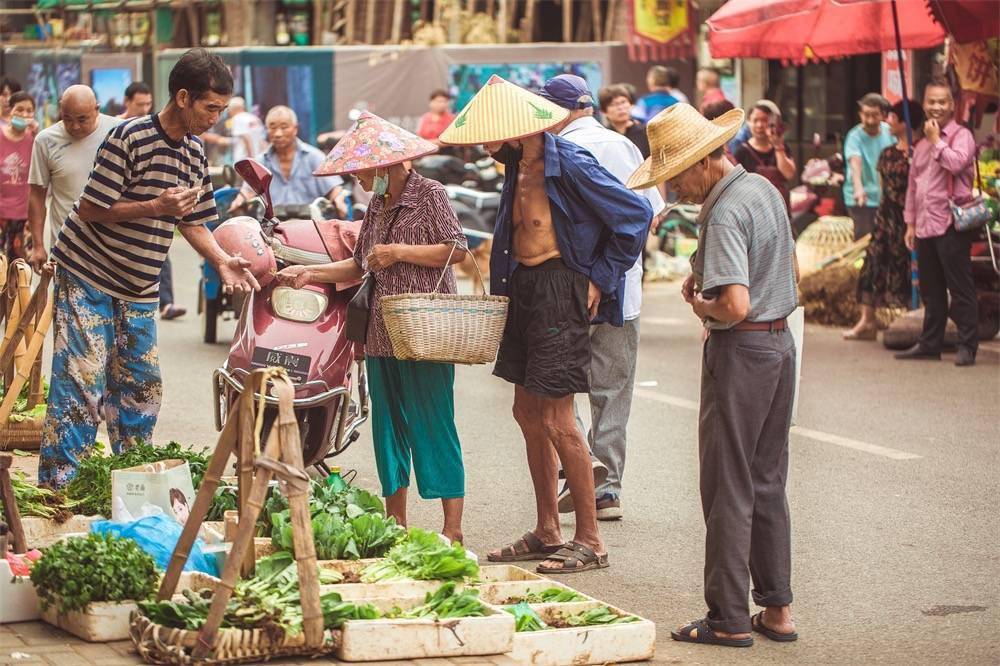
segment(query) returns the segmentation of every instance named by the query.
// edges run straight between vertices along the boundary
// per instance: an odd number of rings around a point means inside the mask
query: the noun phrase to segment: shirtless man
[[[596,162],[589,152],[568,141],[544,132],[567,117],[568,111],[495,76],[441,136],[442,143],[465,145],[480,142],[496,160],[505,164],[506,179],[497,218],[491,262],[491,292],[510,297],[508,318],[494,373],[515,385],[513,414],[524,436],[536,500],[537,522],[534,529],[504,548],[488,553],[490,562],[543,560],[537,571],[548,574],[574,573],[608,566],[608,556],[597,528],[593,475],[588,448],[574,420],[573,394],[589,391],[590,323],[610,322],[621,327],[623,320],[624,275],[640,254],[653,213],[647,202],[627,189]],[[557,506],[559,461],[575,501],[576,531],[571,542],[562,541]],[[504,121],[523,113],[517,128],[503,128]],[[510,86],[500,95],[489,86]],[[525,137],[525,128],[535,132]]]

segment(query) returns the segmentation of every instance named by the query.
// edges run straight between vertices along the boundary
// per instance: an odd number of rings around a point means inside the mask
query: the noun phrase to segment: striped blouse
[[[88,223],[79,218],[79,200],[67,218],[51,253],[59,265],[94,287],[114,297],[129,301],[147,303],[157,302],[161,269],[173,238],[176,224],[199,225],[215,220],[216,212],[207,161],[201,140],[188,134],[179,142],[173,140],[164,132],[157,115],[153,114],[125,122],[111,131],[98,151],[94,167],[81,198],[106,210],[119,200],[146,201],[155,199],[172,186],[201,187],[200,197],[194,211],[181,220],[172,217],[140,218],[113,224]]]
[[[355,250],[355,259],[363,269],[367,270],[366,258],[377,244],[433,245],[455,240],[465,248],[465,238],[443,185],[411,171],[409,177],[397,204],[379,220],[384,200],[378,197],[373,198],[366,213]],[[376,273],[374,296],[365,352],[367,356],[392,357],[392,347],[382,315],[380,300],[384,296],[406,293],[428,293],[433,291],[441,275],[442,268],[429,268],[400,262]],[[457,287],[453,271],[449,266],[438,293],[456,293]]]

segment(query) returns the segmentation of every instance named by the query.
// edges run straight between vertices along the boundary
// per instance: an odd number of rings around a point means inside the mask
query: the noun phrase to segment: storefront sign
[[[900,65],[897,51],[893,50],[882,53],[882,94],[892,105],[902,100],[902,81]],[[913,99],[912,53],[908,50],[903,50],[903,62],[907,88],[907,98]]]
[[[956,73],[962,90],[987,95],[994,96],[998,95],[998,40],[985,41],[966,44],[951,44],[950,49],[951,59],[954,64]]]
[[[634,0],[634,30],[637,35],[646,39],[661,43],[666,43],[687,32],[689,27],[688,0]]]

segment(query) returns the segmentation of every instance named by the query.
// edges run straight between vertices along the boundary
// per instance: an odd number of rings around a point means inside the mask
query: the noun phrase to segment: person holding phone
[[[789,183],[794,179],[796,171],[795,161],[788,153],[782,138],[785,130],[781,120],[781,114],[777,105],[769,100],[761,100],[751,110],[748,121],[751,134],[749,139],[740,145],[734,152],[734,159],[749,172],[759,174],[768,180],[778,189],[786,203],[786,207],[790,210],[790,196]]]

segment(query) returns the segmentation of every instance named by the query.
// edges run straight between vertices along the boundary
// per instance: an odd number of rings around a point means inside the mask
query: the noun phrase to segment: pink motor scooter
[[[360,222],[308,219],[277,221],[268,190],[273,174],[254,160],[244,160],[234,165],[237,172],[264,202],[262,220],[242,216],[225,222],[214,233],[222,248],[251,260],[251,268],[262,289],[246,298],[227,361],[214,374],[216,428],[221,430],[252,369],[274,366],[284,367],[296,386],[294,405],[302,438],[304,463],[330,474],[324,461],[343,452],[360,435],[359,428],[367,420],[369,408],[366,377],[361,352],[345,335],[347,305],[357,286],[310,283],[299,289],[276,285],[272,272],[289,265],[316,265],[352,257]],[[275,418],[277,399],[266,395],[265,430]]]

